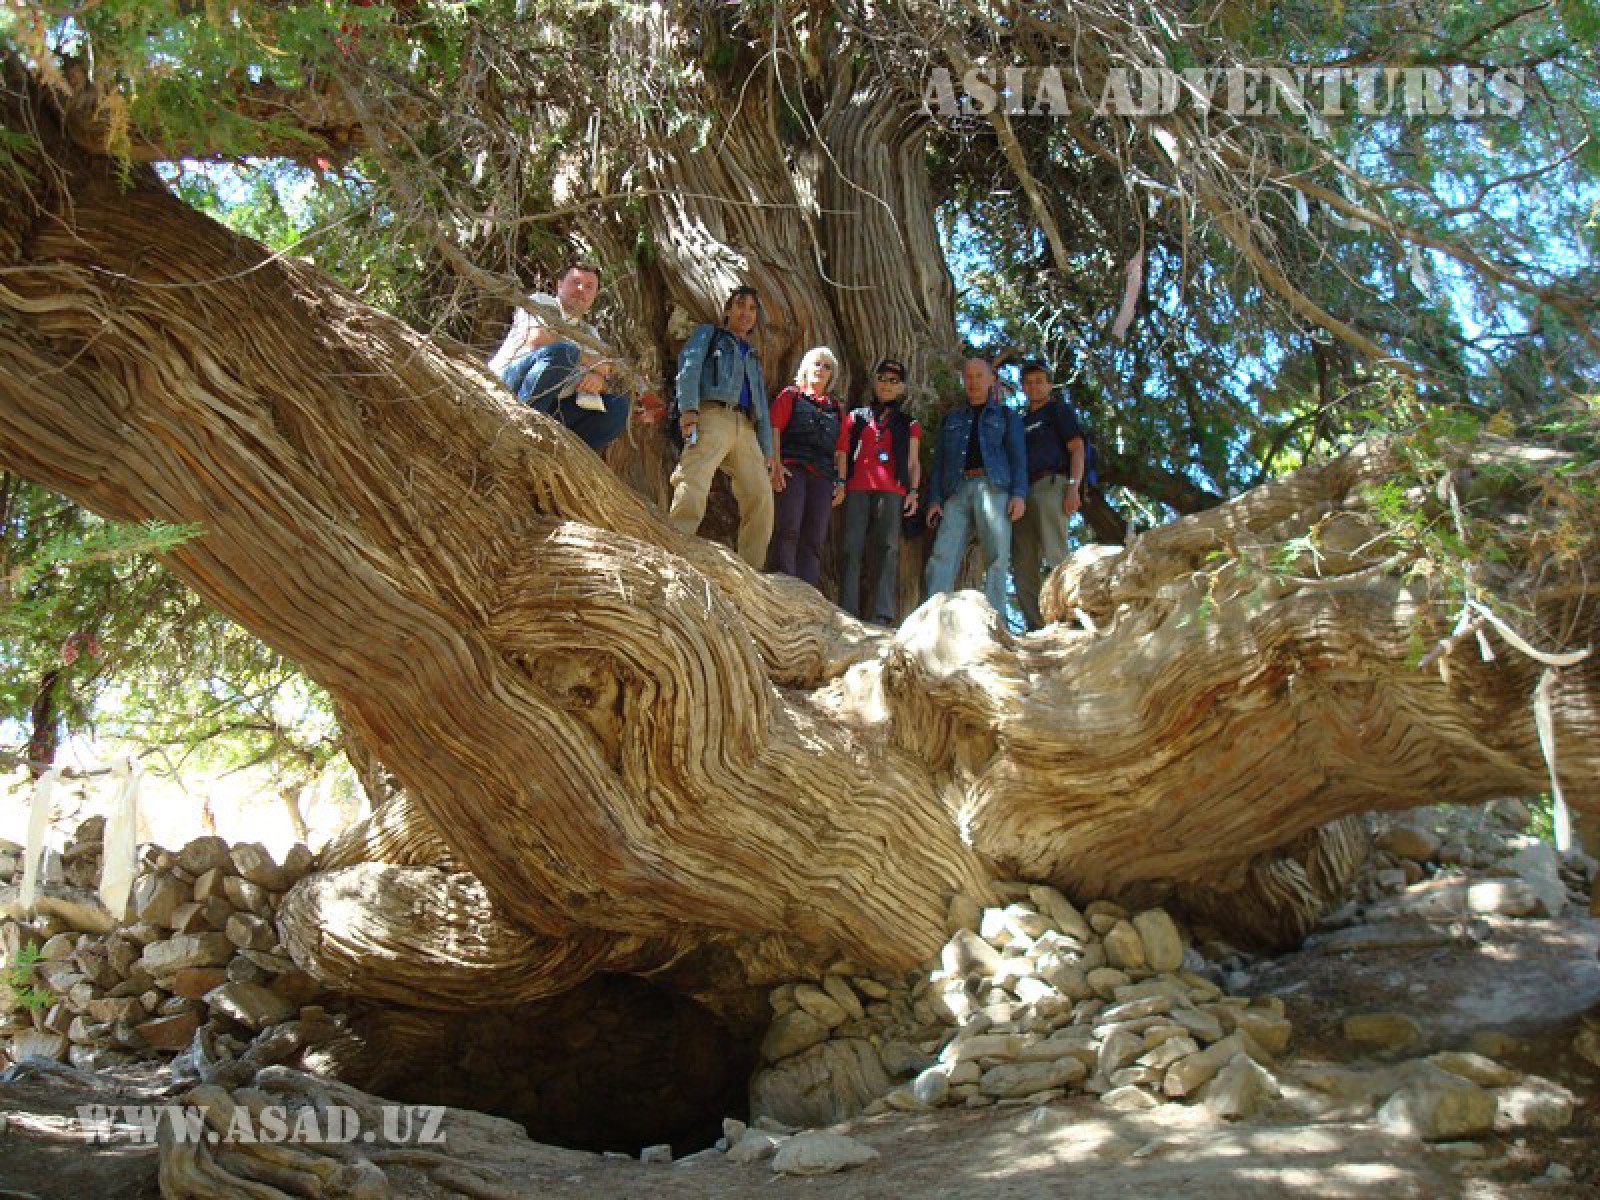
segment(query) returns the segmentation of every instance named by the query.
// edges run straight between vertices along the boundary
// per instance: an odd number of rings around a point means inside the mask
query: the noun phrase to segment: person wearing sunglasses
[[[899,359],[883,358],[875,369],[870,402],[850,412],[842,424],[837,449],[838,490],[843,496],[840,606],[855,617],[867,611],[874,623],[892,626],[898,621],[898,580],[902,519],[917,514],[921,479],[919,423],[903,411],[907,369]],[[877,565],[868,597],[862,602],[862,567],[869,547]]]

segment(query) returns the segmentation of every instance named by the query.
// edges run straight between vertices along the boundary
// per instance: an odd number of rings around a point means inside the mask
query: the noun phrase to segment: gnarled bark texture
[[[1393,453],[1377,444],[1143,537],[1124,553],[1075,558],[1048,585],[1046,614],[1067,620],[1033,637],[1013,638],[974,592],[928,602],[894,636],[865,630],[798,582],[756,574],[719,546],[679,534],[574,439],[540,415],[518,409],[465,351],[425,341],[291,258],[276,258],[182,206],[153,179],[69,149],[35,109],[52,161],[0,185],[0,463],[115,517],[202,523],[206,532],[169,556],[199,592],[314,674],[404,790],[332,854],[284,910],[285,929],[306,967],[354,991],[424,1007],[497,1006],[560,992],[596,970],[663,971],[693,955],[752,982],[842,953],[871,966],[909,967],[939,946],[950,893],[985,895],[996,874],[1054,882],[1080,898],[1151,886],[1260,898],[1280,894],[1285,851],[1308,878],[1337,876],[1344,852],[1307,856],[1312,831],[1363,810],[1540,790],[1547,779],[1529,701],[1543,668],[1515,652],[1484,662],[1473,638],[1452,640],[1426,668],[1408,664],[1408,648],[1448,632],[1435,597],[1403,579],[1404,557],[1366,513],[1360,487],[1393,471]],[[1561,777],[1571,803],[1600,808],[1600,669],[1593,660],[1558,671],[1553,702]],[[1574,566],[1529,597],[1538,624],[1587,644],[1600,630]],[[1253,549],[1281,544],[1318,522],[1318,557],[1278,574],[1250,567]]]

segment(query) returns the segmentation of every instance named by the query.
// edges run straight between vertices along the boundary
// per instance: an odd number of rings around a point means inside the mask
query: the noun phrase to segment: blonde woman
[[[770,411],[774,435],[776,518],[772,554],[773,568],[818,586],[822,545],[827,535],[831,508],[843,500],[843,486],[837,479],[835,457],[842,412],[832,393],[838,369],[837,359],[828,347],[814,347],[803,356],[793,383],[774,398]]]

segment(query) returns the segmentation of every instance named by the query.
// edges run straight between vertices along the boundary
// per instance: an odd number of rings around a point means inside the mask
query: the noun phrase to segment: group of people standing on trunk
[[[719,321],[696,327],[679,355],[675,407],[684,449],[671,479],[670,523],[687,534],[698,531],[716,471],[727,473],[739,511],[737,553],[758,570],[768,565],[817,586],[833,508],[842,506],[840,605],[853,615],[891,626],[898,620],[898,565],[903,523],[924,510],[935,540],[924,572],[928,594],[952,590],[968,541],[975,533],[985,562],[984,591],[996,611],[1005,612],[1008,575],[1015,575],[1018,603],[1029,629],[1040,628],[1039,596],[1041,577],[1065,556],[1067,519],[1080,507],[1087,442],[1072,408],[1051,395],[1051,377],[1038,362],[1024,365],[1021,382],[1030,407],[1024,416],[1000,400],[990,363],[975,357],[962,366],[965,402],[947,415],[939,431],[924,497],[920,424],[902,409],[908,379],[903,361],[887,357],[876,363],[867,402],[847,412],[835,394],[840,365],[830,348],[817,346],[803,355],[793,381],[769,401],[754,338],[762,319],[760,296],[747,285],[730,293]],[[562,335],[561,323],[594,334],[584,319],[599,290],[599,270],[582,262],[569,265],[557,279],[555,295],[535,294],[529,303],[552,314],[549,325],[522,309],[490,365],[523,402],[557,418],[599,453],[623,431],[632,403],[610,389],[609,364]],[[869,558],[878,564],[863,593],[862,567]]]

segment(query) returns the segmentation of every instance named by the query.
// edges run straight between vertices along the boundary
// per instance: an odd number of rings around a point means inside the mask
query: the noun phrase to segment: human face
[[[967,360],[962,369],[964,391],[969,403],[975,406],[985,403],[994,379],[993,371],[987,361],[975,358]]]
[[[558,282],[556,295],[564,313],[572,319],[582,318],[591,307],[597,297],[600,284],[599,278],[595,273],[581,269],[569,269]]]
[[[743,293],[734,298],[729,308],[726,320],[726,328],[740,338],[746,338],[756,325],[759,312],[758,302],[753,294]]]
[[[833,379],[833,367],[823,359],[818,358],[813,360],[809,365],[805,373],[805,384],[809,390],[816,394],[822,394],[826,393]]]
[[[1030,409],[1038,409],[1050,399],[1050,379],[1043,371],[1030,371],[1023,375],[1021,381],[1022,390],[1027,398]]]
[[[887,371],[876,374],[874,381],[874,396],[882,404],[886,405],[894,403],[900,399],[904,389],[904,381],[898,374],[892,371]]]

